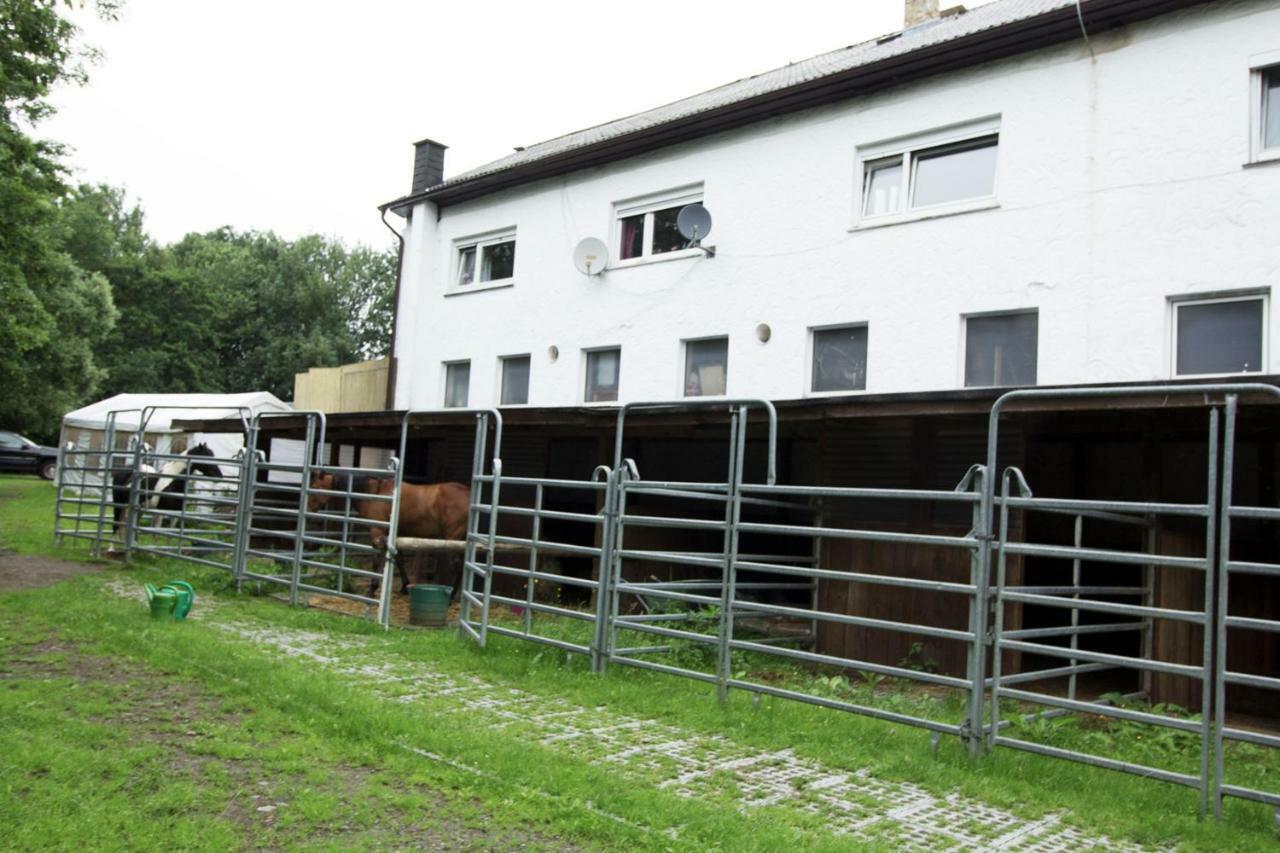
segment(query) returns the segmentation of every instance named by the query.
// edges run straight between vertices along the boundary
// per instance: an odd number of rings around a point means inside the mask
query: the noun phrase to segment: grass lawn
[[[484,650],[443,631],[382,630],[362,621],[235,594],[224,573],[183,563],[140,560],[44,588],[0,592],[0,845],[7,848],[168,846],[185,848],[304,847],[744,849],[898,847],[897,836],[840,838],[805,808],[742,805],[746,794],[732,775],[698,780],[697,796],[681,796],[659,764],[622,767],[577,740],[571,749],[536,735],[522,720],[543,705],[547,720],[571,706],[611,719],[642,719],[690,733],[721,750],[791,751],[802,760],[944,795],[959,794],[1030,820],[1066,812],[1063,821],[1091,835],[1144,845],[1233,850],[1274,849],[1279,839],[1270,808],[1230,800],[1225,822],[1197,821],[1195,794],[1190,790],[1004,749],[972,763],[953,738],[944,738],[934,753],[924,732],[767,697],[757,705],[739,692],[722,708],[708,685],[620,667],[594,678],[583,660],[496,636]],[[33,556],[85,560],[85,545],[51,545],[53,487],[35,479],[0,477],[0,548]],[[145,604],[113,593],[106,584],[131,588],[182,576],[197,584],[199,621],[164,625],[147,620]],[[462,714],[452,689],[481,681],[490,695],[509,694],[524,717],[480,705]],[[314,652],[289,653],[272,632],[313,639]],[[399,677],[425,668],[434,681],[390,680],[376,688],[378,674]],[[1178,764],[1184,744],[1171,741],[1153,746]],[[1099,738],[1098,732],[1063,729],[1051,737]],[[1093,744],[1122,743],[1128,757],[1142,746],[1125,737]],[[1254,770],[1265,777],[1274,765],[1259,761]]]

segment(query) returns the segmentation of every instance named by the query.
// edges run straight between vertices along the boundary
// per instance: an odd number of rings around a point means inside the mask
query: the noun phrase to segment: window
[[[531,359],[528,355],[505,357],[501,359],[501,405],[522,405],[528,403]]]
[[[1263,369],[1265,354],[1265,336],[1266,298],[1263,294],[1253,296],[1204,300],[1174,301],[1174,373],[1179,376],[1190,375],[1259,372]]]
[[[586,371],[584,397],[585,402],[614,402],[618,400],[620,365],[620,348],[586,351]]]
[[[514,230],[478,238],[471,238],[457,243],[457,259],[453,290],[478,289],[509,284],[514,276],[516,242]]]
[[[617,228],[617,258],[621,261],[639,262],[655,256],[673,253],[687,248],[687,242],[677,229],[677,218],[681,208],[702,200],[701,187],[694,187],[633,200],[615,205]]]
[[[812,330],[812,369],[811,392],[818,393],[865,390],[868,342],[868,330],[866,324]]]
[[[16,434],[4,432],[0,432],[0,447],[12,449],[21,449],[25,447],[24,443]]]
[[[1003,314],[972,316],[966,318],[965,364],[964,385],[968,387],[1023,385],[1035,385],[1037,378],[1038,316],[1035,311]]]
[[[904,220],[940,213],[950,213],[989,207],[994,203],[997,156],[999,144],[998,119],[981,122],[909,139],[860,147],[858,152],[861,165],[859,220],[871,225]]]
[[[460,361],[445,364],[445,378],[444,407],[451,407],[466,408],[469,403],[469,389],[470,361]]]
[[[684,396],[720,396],[726,393],[727,364],[728,354],[728,337],[709,339],[685,341]]]
[[[1255,68],[1251,76],[1252,84],[1252,121],[1253,131],[1250,148],[1253,162],[1280,159],[1280,65],[1273,64],[1268,67]]]

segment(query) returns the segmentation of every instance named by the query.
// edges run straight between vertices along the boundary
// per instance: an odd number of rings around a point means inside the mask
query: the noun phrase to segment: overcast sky
[[[359,3],[324,0],[127,0],[115,23],[83,17],[84,39],[104,52],[87,86],[58,88],[53,99],[59,113],[38,128],[39,135],[68,143],[74,180],[122,185],[144,207],[150,232],[164,242],[223,225],[274,231],[288,238],[315,232],[380,247],[390,241],[375,207],[409,190],[413,141],[428,136],[447,145],[446,176],[480,165],[521,146],[653,107],[724,83],[901,28],[903,0],[855,0],[758,4],[712,0],[665,3],[364,0]]]

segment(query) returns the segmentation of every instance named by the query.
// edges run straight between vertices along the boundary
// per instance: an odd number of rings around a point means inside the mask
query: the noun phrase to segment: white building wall
[[[870,324],[866,393],[933,391],[963,387],[963,314],[1023,308],[1039,309],[1039,384],[1160,380],[1171,376],[1169,296],[1278,286],[1280,278],[1280,164],[1249,168],[1249,68],[1257,57],[1280,50],[1280,7],[1272,0],[1212,4],[1093,38],[1093,58],[1081,42],[932,79],[449,207],[417,206],[408,228],[399,319],[397,407],[436,408],[443,400],[443,361],[471,358],[470,405],[497,404],[500,355],[531,353],[530,404],[573,405],[583,401],[584,347],[622,346],[621,399],[671,399],[682,395],[682,338],[729,335],[728,394],[784,399],[808,393],[808,328],[843,322]],[[1001,117],[996,209],[864,230],[851,229],[858,200],[856,147],[993,115]],[[570,253],[581,238],[595,235],[614,245],[611,210],[617,201],[699,182],[713,217],[716,257],[667,260],[586,277],[574,270]],[[447,296],[456,239],[510,226],[518,228],[514,286]],[[1272,345],[1265,371],[1280,374],[1280,348]],[[769,323],[773,338],[764,345],[754,335],[758,323]],[[1276,310],[1271,305],[1268,334],[1276,342]]]

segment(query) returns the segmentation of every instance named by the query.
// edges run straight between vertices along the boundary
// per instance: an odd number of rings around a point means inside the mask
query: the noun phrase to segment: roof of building
[[[1205,0],[1078,0],[1018,0],[996,0],[977,8],[943,16],[900,31],[758,74],[646,111],[531,145],[480,167],[459,174],[423,191],[388,202],[384,207],[399,211],[420,200],[453,203],[530,181],[583,168],[793,111],[865,93],[952,68],[981,63],[1081,36],[1081,24],[1093,33],[1196,4]]]

